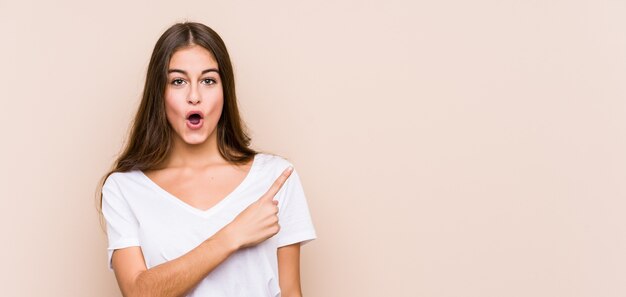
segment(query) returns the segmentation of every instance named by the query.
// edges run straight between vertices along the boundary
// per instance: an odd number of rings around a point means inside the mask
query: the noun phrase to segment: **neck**
[[[197,144],[189,144],[177,135],[174,135],[174,139],[172,149],[168,157],[164,163],[164,168],[180,168],[199,169],[208,167],[214,165],[223,164],[227,161],[220,155],[218,148],[215,130],[203,143]]]

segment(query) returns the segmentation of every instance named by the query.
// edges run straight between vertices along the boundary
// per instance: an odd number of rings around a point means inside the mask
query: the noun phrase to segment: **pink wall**
[[[174,22],[187,19],[206,23],[223,36],[233,59],[242,115],[252,130],[253,147],[288,156],[299,169],[319,238],[302,248],[302,279],[304,296],[437,296],[518,297],[537,296],[626,296],[626,83],[626,4],[622,1],[576,1],[249,1],[102,1],[88,4],[83,1],[0,1],[1,75],[0,213],[2,296],[120,296],[115,279],[106,266],[106,237],[98,225],[94,194],[96,183],[120,150],[139,99],[151,50],[159,35]]]

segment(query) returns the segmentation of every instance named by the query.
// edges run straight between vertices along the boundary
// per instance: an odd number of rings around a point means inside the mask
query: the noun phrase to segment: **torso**
[[[250,205],[263,196],[288,165],[294,165],[283,158],[266,154],[257,154],[252,167],[218,166],[202,171],[207,173],[209,188],[206,184],[199,186],[207,195],[219,195],[219,199],[201,199],[195,206],[210,207],[206,212],[195,208],[161,188],[141,170],[115,172],[108,177],[103,194],[103,210],[107,223],[109,243],[108,252],[109,267],[112,271],[112,254],[114,249],[139,245],[148,269],[183,256],[214,235],[231,222]],[[234,296],[262,296],[273,297],[280,296],[278,248],[298,242],[307,242],[316,238],[315,230],[307,207],[305,195],[295,170],[275,198],[279,206],[289,205],[278,212],[281,227],[278,233],[259,244],[236,251],[201,280],[188,297],[212,296],[219,297]],[[194,203],[191,199],[197,194],[190,191],[176,191],[185,187],[180,184],[185,178],[172,178],[178,175],[173,168],[151,171],[149,175],[169,190],[178,194],[187,201]],[[222,195],[238,182],[233,178],[245,179],[236,188],[234,194],[229,192],[225,201]],[[198,185],[199,178],[188,179],[189,185]],[[219,187],[223,192],[212,191]],[[193,177],[201,176],[197,174],[188,174]],[[215,205],[215,200],[223,199]]]
[[[213,165],[202,170],[173,168],[146,171],[143,173],[159,186],[179,199],[193,207],[202,210],[206,210],[217,204],[236,188],[245,178],[250,170],[253,160],[251,160],[246,165],[236,166],[231,164]]]

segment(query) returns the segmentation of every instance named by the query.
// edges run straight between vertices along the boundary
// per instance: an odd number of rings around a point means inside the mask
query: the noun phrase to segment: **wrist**
[[[236,251],[240,249],[241,245],[231,230],[226,226],[220,230],[215,234],[214,238],[219,245],[227,248],[231,253]]]

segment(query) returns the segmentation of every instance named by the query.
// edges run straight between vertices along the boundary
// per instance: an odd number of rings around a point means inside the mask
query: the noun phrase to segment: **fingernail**
[[[293,167],[291,166],[289,166],[287,170],[289,172],[293,171]]]

